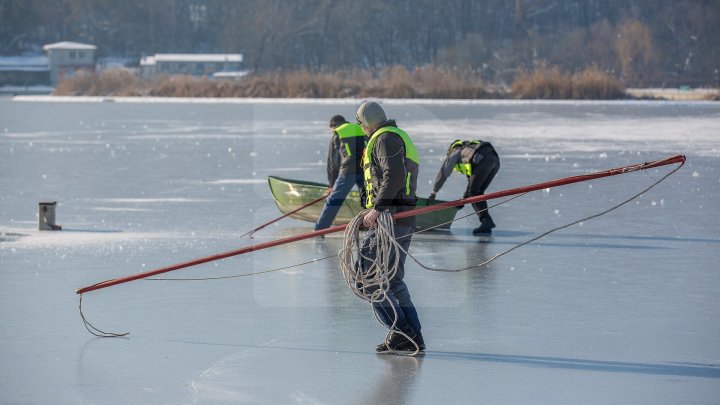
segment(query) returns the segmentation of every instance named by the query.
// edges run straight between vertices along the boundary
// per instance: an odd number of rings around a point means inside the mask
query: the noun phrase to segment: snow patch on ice
[[[143,208],[113,207],[92,207],[88,209],[93,211],[110,212],[147,212],[154,211],[151,209]]]
[[[60,231],[44,231],[24,229],[8,229],[1,232],[7,234],[15,235],[15,237],[3,243],[2,249],[30,249],[64,247],[73,247],[107,245],[111,243],[126,242],[151,239],[163,238],[167,238],[168,234],[133,232],[127,232],[116,230],[78,230],[64,229]]]
[[[267,183],[267,179],[263,178],[261,179],[226,179],[208,180],[204,180],[205,183],[212,184],[220,185],[229,184],[263,184]]]
[[[627,153],[631,151],[639,156],[645,153],[655,153],[678,154],[685,153],[689,148],[698,155],[709,157],[720,157],[720,150],[716,131],[710,128],[717,128],[718,116],[668,117],[637,118],[633,117],[608,117],[596,120],[588,120],[580,130],[574,121],[551,115],[539,114],[531,120],[517,121],[507,119],[507,114],[485,119],[457,120],[451,131],[456,134],[477,134],[477,128],[482,128],[482,139],[493,143],[503,157],[552,159],[558,157],[555,151],[563,151],[564,156],[580,153],[596,153],[598,158],[605,159],[612,153]],[[414,121],[404,129],[418,139],[443,145],[451,132],[445,122],[438,120]],[[503,155],[503,149],[512,150],[530,150],[527,155]]]
[[[201,138],[203,140],[216,140],[239,139],[247,138],[250,134],[244,133],[225,134],[213,133],[172,133],[154,134],[128,135],[123,138],[130,140],[174,140],[187,139],[189,140]]]
[[[92,200],[93,201],[108,203],[137,203],[142,204],[147,203],[151,204],[160,203],[196,203],[213,201],[208,199],[188,198],[101,198]]]

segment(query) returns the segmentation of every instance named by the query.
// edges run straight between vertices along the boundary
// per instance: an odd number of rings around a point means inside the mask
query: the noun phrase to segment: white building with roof
[[[50,70],[50,79],[53,84],[57,83],[62,77],[75,75],[77,71],[86,71],[95,72],[95,54],[97,47],[93,45],[65,41],[46,45],[42,48],[47,52]]]
[[[143,57],[140,62],[140,66],[143,78],[151,78],[157,75],[170,75],[183,74],[187,75],[213,77],[217,73],[242,73],[242,68],[243,56],[240,54],[156,54],[152,56]]]

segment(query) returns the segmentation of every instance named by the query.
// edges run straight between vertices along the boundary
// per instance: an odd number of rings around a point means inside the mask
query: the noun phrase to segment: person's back
[[[478,140],[467,141],[455,140],[449,147],[445,160],[436,177],[429,199],[434,200],[437,193],[452,172],[456,171],[466,176],[468,180],[468,185],[462,198],[483,195],[499,170],[500,165],[499,156],[491,143]],[[481,201],[472,205],[479,218],[481,225],[473,230],[473,235],[490,235],[496,226],[489,212],[487,202]]]
[[[335,115],[330,122],[330,127],[332,135],[328,152],[328,163],[327,168],[329,186],[333,186],[339,174],[343,174],[348,175],[362,172],[361,164],[363,151],[365,146],[365,135],[359,125],[347,122],[341,115]]]
[[[353,185],[357,185],[358,189],[363,190],[364,184],[361,163],[365,142],[365,135],[359,125],[347,122],[342,115],[334,115],[330,121],[331,138],[328,151],[327,166],[327,175],[330,188],[329,193],[322,211],[315,226],[315,230],[328,228],[332,223],[345,199],[352,189]]]

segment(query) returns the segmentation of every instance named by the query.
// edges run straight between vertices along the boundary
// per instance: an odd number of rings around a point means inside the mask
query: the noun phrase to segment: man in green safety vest
[[[468,186],[462,198],[467,198],[483,194],[494,178],[500,167],[499,157],[491,143],[478,140],[467,141],[455,140],[449,147],[445,160],[435,180],[429,200],[434,200],[436,195],[452,172],[456,171],[466,176],[468,180]],[[490,235],[496,226],[488,210],[488,206],[486,201],[471,204],[479,217],[481,225],[471,231],[475,235]]]
[[[361,165],[362,152],[365,146],[365,135],[360,126],[356,124],[347,122],[343,115],[334,115],[330,121],[330,130],[332,134],[329,146],[327,161],[327,176],[330,187],[329,193],[322,211],[315,225],[315,230],[324,229],[330,227],[345,199],[355,184],[362,193],[364,186],[364,180]]]
[[[397,127],[395,120],[388,120],[382,107],[377,102],[365,102],[359,108],[356,115],[357,122],[368,137],[367,145],[363,157],[363,166],[365,181],[364,207],[371,210],[363,217],[363,224],[368,228],[361,245],[361,258],[358,264],[363,270],[368,268],[376,256],[377,220],[381,212],[386,210],[393,214],[414,209],[416,202],[416,192],[419,169],[419,160],[417,151],[409,136]],[[414,352],[418,349],[423,352],[425,346],[417,313],[404,280],[404,265],[406,254],[400,251],[398,270],[389,283],[389,288],[383,301],[373,303],[373,309],[379,320],[389,328],[394,326],[404,334],[390,332],[386,340],[375,348],[377,352],[399,351]],[[409,247],[415,222],[415,216],[396,220],[393,225],[395,238],[406,252]]]

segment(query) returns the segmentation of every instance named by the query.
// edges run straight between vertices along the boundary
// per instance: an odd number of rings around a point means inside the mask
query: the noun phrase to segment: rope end
[[[87,330],[93,335],[97,337],[110,337],[108,338],[123,337],[129,335],[129,332],[123,333],[119,333],[105,332],[95,327],[87,321],[82,311],[82,293],[77,293],[80,295],[79,302],[79,310],[81,318]]]

